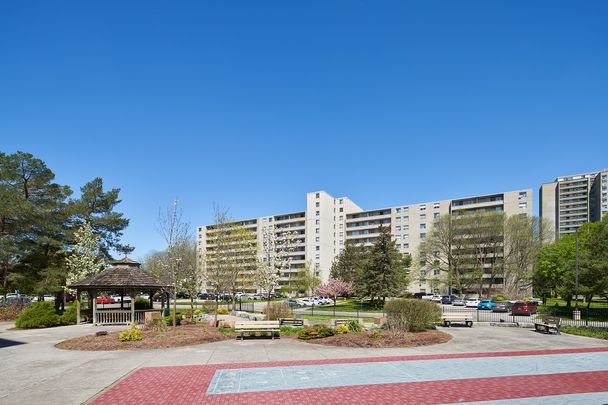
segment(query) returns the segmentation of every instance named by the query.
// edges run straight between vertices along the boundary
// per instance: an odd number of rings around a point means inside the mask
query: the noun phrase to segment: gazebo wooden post
[[[153,298],[154,290],[150,290],[149,293],[149,301],[150,309],[153,309]]]
[[[130,302],[131,308],[131,323],[135,324],[135,290],[132,289],[130,292],[131,298],[131,304]]]
[[[91,291],[92,304],[93,314],[93,324],[96,325],[97,323],[97,315],[96,290],[94,289],[92,290]]]
[[[80,324],[81,319],[80,314],[81,314],[80,299],[80,291],[78,288],[76,291],[76,323],[77,325]]]

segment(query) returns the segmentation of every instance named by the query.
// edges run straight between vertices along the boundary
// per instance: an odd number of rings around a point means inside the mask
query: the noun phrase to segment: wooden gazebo
[[[83,290],[88,293],[92,310],[92,323],[97,324],[119,324],[144,323],[145,312],[153,311],[153,295],[157,292],[164,292],[169,291],[170,287],[142,269],[140,263],[126,257],[112,262],[112,266],[95,275],[86,278],[67,286],[76,290],[77,324],[81,321],[80,297]],[[120,308],[99,309],[97,303],[97,293],[102,291],[115,293],[121,296]],[[136,295],[139,291],[149,293],[149,309],[135,310]],[[129,308],[125,309],[123,297],[127,296],[131,298]]]

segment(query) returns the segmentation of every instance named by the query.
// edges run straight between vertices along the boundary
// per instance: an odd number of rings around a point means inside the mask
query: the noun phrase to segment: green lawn
[[[368,301],[364,300],[362,304],[359,300],[351,298],[346,299],[338,299],[337,303],[335,308],[336,312],[357,312],[359,309],[359,312],[370,312],[381,313],[383,310],[382,306],[377,307],[373,305]],[[315,306],[314,311],[322,311],[333,312],[334,308],[333,304],[320,307]]]
[[[557,303],[557,305],[561,307],[566,307],[567,304],[565,300],[557,298],[548,298],[546,307],[555,307]],[[590,307],[591,309],[600,308],[608,309],[608,302],[604,301],[592,301]],[[579,300],[579,308],[587,308],[587,303]],[[572,301],[570,306],[574,307],[576,301]]]
[[[357,317],[353,316],[343,316],[321,315],[306,315],[302,314],[301,317],[302,319],[315,320],[322,320],[343,319],[357,319]],[[374,322],[374,318],[370,317],[363,317],[363,321],[365,322],[372,323]]]
[[[601,339],[608,340],[608,329],[596,328],[591,328],[573,327],[565,325],[561,327],[561,331],[565,333],[595,338]]]

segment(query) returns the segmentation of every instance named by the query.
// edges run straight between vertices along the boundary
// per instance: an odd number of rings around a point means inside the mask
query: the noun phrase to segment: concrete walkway
[[[39,330],[9,330],[13,325],[9,323],[0,323],[0,404],[29,403],[62,404],[76,404],[84,402],[124,376],[141,367],[173,365],[200,365],[211,364],[357,358],[435,354],[490,352],[576,348],[608,347],[608,342],[589,338],[566,335],[545,335],[521,328],[495,327],[477,324],[472,328],[451,328],[442,330],[454,336],[453,340],[447,343],[433,346],[413,348],[367,349],[337,348],[306,343],[291,339],[267,340],[226,341],[194,346],[159,350],[91,352],[61,350],[54,347],[56,343],[73,337],[90,334],[100,330],[117,330],[125,327],[94,327],[90,325],[69,326]]]

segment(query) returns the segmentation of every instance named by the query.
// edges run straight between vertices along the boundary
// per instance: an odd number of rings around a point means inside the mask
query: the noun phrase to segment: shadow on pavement
[[[5,339],[0,338],[0,349],[4,348],[18,345],[25,344],[24,342],[15,341],[11,340]]]

